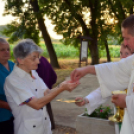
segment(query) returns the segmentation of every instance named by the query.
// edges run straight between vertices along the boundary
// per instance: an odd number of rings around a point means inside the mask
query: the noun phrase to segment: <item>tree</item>
[[[117,0],[108,0],[108,3],[109,13],[111,16],[112,17],[113,17],[116,22],[114,26],[114,29],[113,36],[115,35],[116,37],[120,37],[120,41],[119,42],[123,41],[122,40],[121,33],[121,24],[123,20],[129,16],[134,13],[134,9],[133,11],[134,5],[134,1],[132,0],[124,0],[126,1],[119,0],[115,1]]]
[[[51,40],[45,35],[47,34],[45,26],[43,23],[43,16],[46,15],[52,20],[52,23],[56,25],[55,30],[58,34],[62,34],[64,38],[63,41],[66,45],[71,44],[77,47],[79,47],[79,40],[76,38],[79,36],[89,36],[94,39],[89,43],[89,48],[92,60],[92,64],[98,64],[99,62],[99,56],[98,45],[104,45],[106,49],[108,62],[109,60],[110,62],[110,57],[107,40],[108,39],[108,35],[111,35],[121,37],[120,25],[121,25],[122,20],[126,18],[127,14],[133,13],[133,1],[128,2],[128,0],[124,1],[118,0],[119,1],[113,0],[72,0],[74,1],[68,0],[20,0],[19,2],[16,0],[8,0],[6,9],[7,13],[9,13],[15,16],[20,16],[22,25],[18,25],[17,31],[22,31],[20,32],[14,32],[13,36],[16,36],[18,33],[24,37],[25,33],[28,33],[27,35],[34,38],[38,35],[39,29],[41,30],[44,38],[45,42],[50,42],[46,43],[49,53],[50,53],[54,53],[50,51],[53,50],[50,46]],[[33,26],[35,31],[36,30],[35,34],[30,34],[27,31],[32,31]],[[110,23],[110,18],[114,18],[116,22],[114,23]],[[53,58],[52,54],[50,54],[50,59],[54,59]],[[31,27],[28,25],[32,23]],[[38,28],[36,24],[38,24],[39,28],[38,30]],[[22,15],[18,14],[22,12]],[[38,38],[35,39],[38,40]],[[18,24],[13,24],[16,25]]]
[[[36,0],[6,0],[5,11],[5,15],[10,14],[17,18],[16,20],[12,22],[13,23],[7,25],[7,27],[3,32],[4,34],[9,35],[10,35],[10,37],[9,41],[12,42],[17,40],[21,38],[31,38],[37,43],[39,43],[39,34],[41,31],[44,40],[50,57],[51,65],[56,68],[59,68],[59,63],[58,65],[57,57],[52,44],[51,39],[46,28],[44,21],[44,12],[42,7],[40,1]],[[17,22],[17,20],[18,18],[19,22]]]
[[[102,30],[100,30],[104,33],[102,35],[101,33],[101,38],[99,39],[100,43],[100,44],[104,44],[106,49],[107,55],[107,61],[111,61],[111,60],[108,47],[108,41],[107,43],[108,38],[112,36],[112,37],[115,37],[118,41],[119,45],[120,44],[122,40],[121,33],[121,24],[124,19],[131,14],[133,14],[133,0],[129,1],[128,0],[124,1],[120,0],[116,1],[117,0],[107,0],[106,3],[108,11],[107,16],[110,16],[107,18],[111,18],[113,20],[113,24],[109,26],[106,28],[102,28]],[[109,36],[110,34],[111,36]]]
[[[104,10],[105,11],[107,7],[107,1],[103,0],[72,0],[74,1],[68,0],[51,0],[47,1],[44,1],[45,4],[43,5],[47,5],[46,8],[47,11],[49,11],[47,15],[52,21],[56,26],[55,29],[56,32],[60,34],[63,34],[65,44],[71,44],[77,46],[75,47],[79,47],[77,37],[80,36],[89,36],[94,39],[90,42],[89,43],[89,48],[92,60],[92,64],[98,64],[99,62],[98,43],[99,38],[104,32],[102,31],[106,31],[106,28],[109,28],[107,30],[107,34],[110,34],[111,30],[109,27],[112,27],[110,26],[106,26],[108,25],[104,22],[108,19],[107,18],[101,19],[105,14]]]

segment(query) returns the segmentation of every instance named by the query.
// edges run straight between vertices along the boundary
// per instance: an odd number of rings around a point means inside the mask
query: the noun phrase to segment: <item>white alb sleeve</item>
[[[111,96],[112,92],[112,91],[117,90],[123,90],[127,88],[128,86],[129,81],[133,67],[134,55],[133,55],[131,56],[130,56],[121,60],[118,62],[105,63],[103,64],[95,65],[96,74],[100,85],[101,93],[102,97],[104,98],[110,96]]]
[[[85,97],[87,100],[88,98],[89,104],[88,102],[85,106],[87,109],[89,115],[97,108],[102,104],[106,102],[110,97],[102,98],[100,87],[99,88],[95,90]]]

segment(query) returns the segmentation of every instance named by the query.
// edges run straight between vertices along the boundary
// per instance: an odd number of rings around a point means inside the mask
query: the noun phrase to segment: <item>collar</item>
[[[4,72],[9,73],[11,72],[11,69],[9,61],[7,61],[9,69],[8,71],[4,65],[0,63],[0,70]]]
[[[31,80],[34,79],[36,78],[32,75],[32,78],[30,74],[20,68],[16,65],[15,64],[14,69],[15,73],[21,78],[27,77],[31,79]]]

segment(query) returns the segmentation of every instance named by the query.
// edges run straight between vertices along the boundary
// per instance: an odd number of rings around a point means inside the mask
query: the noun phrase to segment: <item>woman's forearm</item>
[[[44,93],[44,97],[38,98],[33,98],[30,102],[26,103],[33,108],[38,110],[39,109],[46,105],[48,103],[52,100],[59,94],[63,91],[66,90],[70,92],[71,91],[74,89],[80,84],[79,81],[73,82],[72,82],[69,80],[62,82],[59,87],[57,87],[48,91],[47,92],[48,88]]]
[[[56,88],[51,89],[48,94],[47,93],[44,97],[38,98],[33,98],[30,102],[26,103],[33,108],[39,110],[40,109],[55,98],[58,94],[59,94],[64,90],[60,87],[56,87]]]

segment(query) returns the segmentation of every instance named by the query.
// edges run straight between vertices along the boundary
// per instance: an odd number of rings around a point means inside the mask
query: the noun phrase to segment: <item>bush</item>
[[[110,54],[111,58],[119,58],[120,56],[120,47],[109,47]],[[100,58],[103,57],[107,57],[107,55],[106,50],[102,49],[103,50],[99,49],[99,54]]]
[[[95,117],[104,119],[108,119],[109,116],[113,114],[112,111],[111,107],[109,106],[102,106],[102,104],[99,108],[95,109],[95,110],[90,116],[87,112],[87,109],[85,109],[85,111],[84,116]]]
[[[55,44],[53,45],[56,52],[57,57],[60,58],[79,58],[80,51],[79,49],[74,47],[75,46],[68,45],[68,46],[61,44]],[[115,58],[120,57],[120,47],[109,47],[109,51],[110,51],[111,58]],[[47,58],[49,58],[49,55],[45,45],[43,44],[38,45],[44,50],[43,54],[42,55]],[[100,58],[103,57],[107,57],[107,55],[105,49],[102,49],[100,46],[99,49],[99,54]],[[12,48],[13,50],[14,45],[10,45],[11,51],[11,59],[13,59],[13,53]],[[90,57],[90,53],[88,50],[88,57]]]
[[[79,57],[79,50],[74,47],[75,46],[69,46],[71,45],[66,46],[61,44],[54,44],[54,48],[56,52],[56,54],[58,58],[68,58],[68,57],[72,58]],[[47,58],[49,57],[49,55],[47,51],[46,46],[44,44],[40,44],[41,47],[44,51],[43,56]]]

